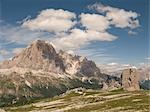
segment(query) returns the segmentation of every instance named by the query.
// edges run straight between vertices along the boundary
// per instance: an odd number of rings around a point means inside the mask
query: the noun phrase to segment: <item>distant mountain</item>
[[[150,65],[148,64],[144,64],[140,66],[134,67],[136,66],[126,65],[116,64],[112,65],[114,64],[110,65],[105,65],[107,64],[103,65],[100,65],[99,68],[101,69],[101,73],[110,74],[108,75],[119,77],[121,76],[123,70],[125,69],[132,68],[136,68],[139,72],[139,77],[140,81],[145,80],[146,80],[150,79]]]
[[[144,65],[139,67],[138,69],[140,73],[140,79],[143,80],[149,80],[150,78],[150,65],[148,64],[149,65]]]
[[[143,80],[145,81],[141,81],[140,84],[141,89],[150,90],[150,80]]]
[[[86,58],[81,56],[73,55],[67,53],[63,51],[61,51],[57,53],[53,46],[47,42],[41,40],[37,40],[33,42],[28,47],[22,50],[19,54],[15,56],[10,60],[5,61],[0,64],[0,106],[2,106],[16,103],[20,102],[22,103],[30,101],[33,99],[36,99],[46,97],[52,97],[59,94],[63,93],[69,89],[80,87],[96,89],[101,88],[105,85],[105,89],[106,89],[110,86],[111,88],[116,87],[120,87],[118,77],[117,79],[113,77],[107,75],[100,72],[100,70],[93,61],[91,61]]]

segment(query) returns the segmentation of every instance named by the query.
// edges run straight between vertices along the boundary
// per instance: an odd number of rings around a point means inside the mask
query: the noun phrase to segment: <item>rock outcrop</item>
[[[123,70],[122,77],[122,86],[124,90],[133,91],[139,90],[140,89],[139,84],[139,74],[137,70],[138,69],[132,68],[128,69]]]

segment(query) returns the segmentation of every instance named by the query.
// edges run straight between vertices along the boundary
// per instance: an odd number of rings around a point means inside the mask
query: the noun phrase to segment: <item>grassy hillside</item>
[[[7,76],[7,75],[0,74],[0,107],[8,106],[13,105],[23,105],[34,101],[35,100],[40,99],[53,97],[61,94],[66,92],[68,90],[80,87],[83,87],[89,89],[98,89],[102,87],[96,80],[93,84],[92,82],[92,84],[88,82],[83,82],[79,79],[71,79],[69,78],[65,79],[61,79],[50,76],[48,76],[44,74],[36,74],[40,76],[35,76],[31,73],[25,73],[23,77],[19,74],[17,73],[13,73]]]
[[[2,108],[6,111],[13,112],[27,112],[31,111],[38,112],[121,112],[119,111],[126,112],[137,112],[135,111],[142,112],[149,112],[149,106],[150,102],[149,99],[150,95],[150,91],[142,90],[141,91],[129,92],[121,90],[108,91],[94,90],[85,90],[79,91],[73,90],[75,91],[70,91],[65,94],[52,98],[43,99],[27,105],[22,106],[8,107]]]

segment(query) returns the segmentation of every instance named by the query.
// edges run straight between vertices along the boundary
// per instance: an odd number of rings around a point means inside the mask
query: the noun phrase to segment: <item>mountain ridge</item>
[[[0,106],[10,105],[16,103],[20,102],[24,103],[31,100],[31,99],[35,99],[47,97],[52,97],[63,93],[69,89],[73,89],[75,88],[82,87],[90,89],[101,89],[103,84],[108,78],[107,74],[102,74],[99,69],[93,61],[91,61],[84,57],[75,55],[72,55],[65,52],[64,51],[56,52],[53,46],[50,44],[42,40],[37,40],[33,42],[30,45],[17,55],[11,60],[4,61],[0,66]],[[106,84],[110,82],[105,83]]]
[[[101,71],[93,61],[89,60],[85,57],[74,55],[69,54],[64,51],[60,50],[61,51],[57,52],[56,51],[52,45],[45,41],[41,40],[37,40],[33,42],[32,42],[28,47],[24,49],[11,60],[4,61],[0,66],[0,106],[5,106],[14,104],[19,102],[24,103],[25,103],[33,99],[37,99],[42,98],[53,97],[60,94],[64,93],[68,90],[81,87],[88,89],[92,89],[113,90],[118,88],[122,88],[122,81],[121,83],[122,78],[113,76],[103,73],[101,73]],[[129,73],[125,74],[125,75],[131,78]],[[126,82],[129,80],[124,80]],[[132,84],[132,79],[131,82]]]
[[[37,40],[33,42],[30,45],[17,55],[12,58],[12,60],[5,61],[0,65],[0,69],[8,69],[14,67],[28,68],[30,69],[37,70],[41,70],[49,72],[60,73],[64,73],[73,74],[82,73],[82,75],[86,75],[89,77],[94,75],[97,76],[101,74],[100,71],[100,70],[93,61],[89,60],[85,57],[80,56],[76,55],[74,56],[65,52],[61,50],[57,53],[53,46],[50,44],[42,40]]]

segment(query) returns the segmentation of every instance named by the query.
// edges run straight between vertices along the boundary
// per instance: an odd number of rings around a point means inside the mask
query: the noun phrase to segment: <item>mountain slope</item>
[[[90,61],[84,57],[79,56],[75,56],[68,54],[61,50],[58,54],[53,47],[53,46],[46,42],[41,40],[38,40],[33,42],[26,48],[20,53],[10,60],[4,61],[0,66],[0,106],[10,105],[18,102],[23,103],[27,102],[33,99],[35,99],[47,97],[52,97],[63,93],[69,89],[71,89],[79,87],[90,88],[95,89],[102,88],[104,82],[108,79],[107,75],[101,73],[99,69],[93,61]]]

